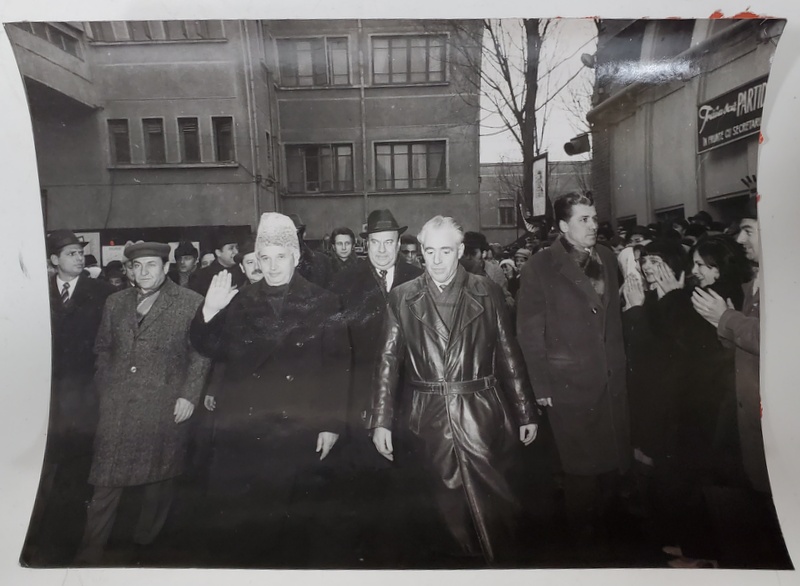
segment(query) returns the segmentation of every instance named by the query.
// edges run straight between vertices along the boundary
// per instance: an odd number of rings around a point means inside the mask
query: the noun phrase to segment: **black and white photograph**
[[[41,448],[26,447],[26,466],[36,470],[11,556],[27,571],[138,568],[276,570],[663,570],[668,578],[740,570],[792,571],[795,533],[775,495],[792,476],[774,463],[792,458],[767,422],[779,411],[761,343],[778,359],[783,344],[764,334],[763,318],[787,320],[767,302],[773,270],[784,279],[794,266],[768,236],[764,219],[781,215],[760,160],[775,92],[797,92],[772,70],[791,19],[754,12],[719,11],[704,18],[539,17],[465,18],[248,18],[133,20],[3,20],[11,60],[4,72],[20,86],[38,189],[38,257],[18,258],[22,274],[39,273],[42,323],[50,344],[36,422]]]

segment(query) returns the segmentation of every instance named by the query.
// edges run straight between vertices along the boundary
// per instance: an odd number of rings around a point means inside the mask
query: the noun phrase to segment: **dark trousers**
[[[97,564],[102,560],[103,552],[111,534],[119,505],[125,487],[112,487],[96,486],[87,511],[87,520],[85,532],[75,560],[76,564]],[[145,485],[144,489],[141,508],[133,539],[136,545],[148,545],[155,540],[165,523],[174,495],[174,485],[173,478]]]
[[[616,470],[595,475],[564,474],[564,493],[566,517],[573,541],[582,544],[596,540],[601,539],[617,496],[621,480],[621,474]]]

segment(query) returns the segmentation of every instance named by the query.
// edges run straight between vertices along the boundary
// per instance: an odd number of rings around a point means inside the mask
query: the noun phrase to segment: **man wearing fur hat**
[[[295,225],[289,217],[274,212],[262,215],[254,247],[264,279],[238,290],[232,288],[230,276],[223,272],[214,277],[203,305],[191,325],[191,339],[197,350],[225,365],[222,394],[217,400],[215,434],[209,484],[218,523],[213,529],[214,551],[225,564],[259,565],[273,557],[278,546],[288,547],[285,520],[292,517],[292,505],[299,493],[298,480],[315,471],[321,460],[327,458],[343,429],[349,362],[349,347],[336,296],[304,279],[296,270],[301,253]]]
[[[153,242],[138,242],[125,248],[125,257],[132,262],[136,286],[111,296],[106,304],[95,344],[97,359],[96,383],[100,398],[100,414],[89,481],[95,488],[87,513],[87,525],[76,561],[80,564],[96,564],[101,560],[124,488],[134,486],[144,486],[141,511],[133,539],[137,545],[148,545],[156,538],[165,522],[173,496],[173,480],[184,471],[189,428],[187,423],[202,392],[210,361],[201,355],[190,345],[188,333],[191,321],[202,302],[200,295],[177,285],[166,277],[170,245]]]

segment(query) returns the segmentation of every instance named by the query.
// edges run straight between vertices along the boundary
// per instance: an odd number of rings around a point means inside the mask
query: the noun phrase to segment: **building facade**
[[[46,230],[65,228],[92,235],[102,248],[132,239],[193,240],[206,248],[216,227],[236,227],[243,235],[255,227],[262,211],[299,214],[307,226],[307,239],[318,240],[340,224],[358,231],[372,209],[388,207],[414,231],[435,213],[453,214],[469,227],[478,227],[478,102],[475,72],[464,69],[458,59],[462,50],[481,51],[465,45],[456,27],[422,21],[141,21],[74,23],[19,23],[6,26],[24,79],[32,115]]]
[[[507,245],[526,233],[519,216],[519,195],[522,191],[523,175],[522,162],[504,163],[485,163],[480,165],[480,231],[486,235],[489,241]],[[547,194],[551,201],[560,195],[570,192],[579,192],[584,193],[592,190],[591,160],[574,160],[572,161],[549,161],[547,167]]]
[[[592,109],[588,114],[592,136],[594,191],[602,218],[626,225],[689,217],[704,209],[717,221],[729,222],[746,201],[748,189],[741,179],[756,175],[761,113],[770,65],[784,20],[723,20],[601,21],[595,65],[597,75]]]
[[[479,225],[478,184],[479,152],[479,73],[465,64],[479,61],[480,47],[468,44],[476,36],[446,22],[386,20],[339,20],[331,21],[276,21],[263,23],[267,59],[277,73],[276,81],[280,131],[282,184],[280,210],[299,215],[308,226],[307,238],[318,239],[340,225],[358,231],[370,211],[388,207],[413,234],[435,214],[453,215],[472,230]],[[465,23],[466,27],[477,27],[479,23]]]

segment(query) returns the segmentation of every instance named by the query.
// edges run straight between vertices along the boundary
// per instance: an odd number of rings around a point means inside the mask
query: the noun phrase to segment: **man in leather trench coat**
[[[520,440],[526,445],[535,440],[537,415],[521,352],[517,346],[501,289],[489,279],[468,273],[457,263],[464,250],[462,229],[450,218],[438,216],[426,223],[419,236],[426,262],[426,274],[392,290],[380,342],[381,352],[375,375],[372,410],[369,423],[376,448],[386,458],[393,459],[392,426],[400,369],[405,366],[405,384],[413,393],[408,427],[424,446],[424,460],[434,481],[436,501],[447,529],[459,547],[458,555],[484,558],[487,563],[502,562],[502,555],[511,551],[519,506],[506,477],[510,465],[516,425]]]

